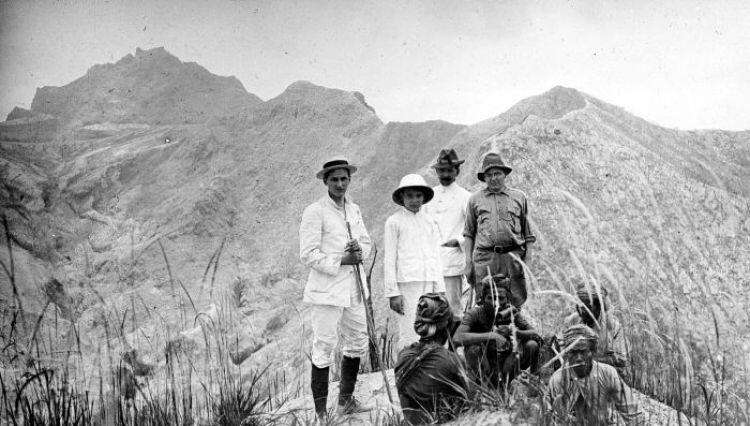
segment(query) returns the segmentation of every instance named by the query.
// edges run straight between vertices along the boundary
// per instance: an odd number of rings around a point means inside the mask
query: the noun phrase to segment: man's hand
[[[494,342],[495,340],[496,347],[498,352],[504,352],[510,349],[511,349],[509,340],[505,337],[493,331],[492,335]]]
[[[462,276],[463,275],[469,279],[469,278],[473,272],[473,263],[468,263],[464,268],[462,272]]]
[[[497,333],[503,336],[507,339],[508,338],[510,338],[511,334],[511,328],[507,325],[500,325],[495,328],[496,333]]]
[[[352,239],[348,241],[346,246],[345,249],[346,252],[361,252],[362,250],[360,245],[359,244],[358,240],[354,239]]]
[[[442,244],[443,247],[451,247],[451,248],[455,247],[459,247],[459,243],[457,239],[450,239]]]
[[[362,255],[361,251],[353,251],[351,252],[345,252],[345,253],[341,260],[341,265],[354,265],[362,263]]]
[[[399,296],[393,296],[389,298],[389,301],[390,309],[400,314],[400,315],[404,315],[404,300],[402,295],[397,295]]]
[[[524,258],[523,260],[526,265],[530,265],[532,258],[532,244],[526,244],[526,248]]]

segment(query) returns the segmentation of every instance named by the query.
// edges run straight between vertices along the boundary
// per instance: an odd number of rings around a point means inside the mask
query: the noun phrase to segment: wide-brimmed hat
[[[347,169],[350,175],[357,171],[357,167],[349,163],[345,157],[341,156],[335,156],[328,159],[323,165],[322,170],[316,173],[316,178],[320,179],[324,178],[325,174],[336,169]]]
[[[406,189],[417,189],[423,192],[424,196],[424,203],[428,202],[434,197],[434,192],[431,187],[429,187],[423,177],[418,174],[408,174],[402,178],[398,187],[392,194],[392,198],[395,203],[402,206],[404,205],[402,196],[402,192]]]
[[[484,176],[485,172],[489,169],[494,167],[502,169],[507,176],[512,170],[512,168],[506,165],[502,159],[499,154],[492,152],[488,152],[483,158],[481,166],[479,171],[477,174],[478,179],[483,182],[485,181]]]
[[[431,166],[434,168],[445,167],[458,166],[462,164],[466,160],[459,160],[458,156],[454,149],[449,149],[445,148],[441,149],[436,162]]]

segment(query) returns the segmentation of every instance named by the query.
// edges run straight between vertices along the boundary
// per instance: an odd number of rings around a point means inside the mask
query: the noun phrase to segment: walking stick
[[[367,332],[370,342],[370,347],[375,349],[375,358],[377,358],[377,350],[378,352],[377,340],[375,336],[374,315],[371,303],[367,303],[369,298],[365,298],[365,289],[362,275],[362,264],[360,263],[353,265],[358,289],[363,302],[365,305],[365,310],[367,325]],[[386,372],[383,368],[379,368],[385,385],[390,404],[394,404],[394,401],[389,384]],[[344,213],[346,226],[349,240],[353,240],[350,223],[346,217],[346,210],[345,199],[344,202]]]
[[[372,261],[369,269],[367,273],[365,282],[367,283],[368,295],[365,308],[373,319],[373,327],[374,325],[374,314],[372,302],[372,292],[371,279],[372,273],[378,254],[377,246],[374,242],[372,243],[374,252]],[[374,344],[371,338],[369,343],[370,355],[370,360],[373,371],[381,370],[380,360],[377,346]],[[375,331],[373,328],[373,336]]]

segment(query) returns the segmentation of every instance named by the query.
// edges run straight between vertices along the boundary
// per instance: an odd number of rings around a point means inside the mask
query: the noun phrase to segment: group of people
[[[454,149],[441,150],[433,167],[441,184],[433,188],[419,174],[404,175],[391,198],[400,208],[384,224],[384,295],[398,323],[396,385],[405,419],[413,424],[449,420],[465,407],[477,385],[504,390],[522,370],[538,375],[540,352],[543,340],[522,308],[527,299],[526,277],[535,237],[524,192],[506,186],[505,179],[513,171],[496,152],[485,154],[476,176],[486,187],[472,194],[455,182],[463,163]],[[368,353],[367,302],[369,291],[361,265],[373,246],[358,206],[345,195],[356,168],[343,157],[328,159],[316,176],[326,185],[328,193],[305,209],[300,226],[300,258],[311,269],[304,291],[304,302],[312,304],[311,325],[313,330],[311,388],[317,418],[323,422],[327,419],[329,369],[334,361],[334,348],[340,339],[342,352],[337,413],[341,416],[369,409],[353,396],[361,357]],[[642,423],[643,414],[621,378],[627,361],[619,324],[609,310],[607,290],[593,283],[582,283],[577,291],[578,307],[565,321],[566,326],[560,338],[562,366],[551,377],[544,400],[546,406],[560,423],[584,422],[592,416],[609,421],[620,417],[634,424]],[[470,288],[468,300],[463,304],[465,287]]]

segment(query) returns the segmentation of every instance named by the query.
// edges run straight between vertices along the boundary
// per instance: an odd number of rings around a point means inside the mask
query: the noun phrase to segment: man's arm
[[[365,226],[364,221],[358,206],[356,212],[358,219],[358,235],[357,239],[359,243],[360,247],[362,251],[362,258],[364,259],[368,258],[372,248],[372,241],[367,230]]]
[[[641,426],[646,425],[645,416],[641,408],[632,391],[624,382],[613,367],[609,367],[610,380],[609,381],[612,386],[611,394],[614,399],[615,406],[622,419],[626,425]]]
[[[527,259],[531,256],[529,251],[530,245],[536,242],[535,230],[532,222],[529,217],[528,204],[526,197],[524,195],[522,206],[521,224],[522,228],[522,235],[524,239],[527,250],[526,255]]]
[[[300,246],[300,260],[307,266],[319,272],[329,275],[336,275],[344,257],[344,252],[324,253],[320,250],[322,238],[323,213],[320,207],[316,204],[306,207],[301,220],[299,232]]]
[[[397,284],[397,255],[398,233],[397,225],[393,219],[389,218],[386,222],[384,232],[384,297],[391,297],[401,295],[400,291]]]
[[[607,318],[605,322],[609,339],[608,346],[602,355],[597,360],[619,368],[627,366],[627,360],[625,343],[619,322],[614,318]]]
[[[475,344],[479,344],[494,340],[496,343],[498,350],[503,350],[505,347],[511,345],[504,336],[494,332],[472,333],[469,326],[462,323],[455,332],[453,337],[453,341],[456,346],[467,346]]]
[[[465,266],[464,275],[468,278],[472,275],[473,269],[473,255],[477,223],[472,201],[470,198],[466,206],[464,228],[463,235],[465,239],[464,242],[464,251],[466,264]]]
[[[514,318],[514,322],[516,326],[516,335],[518,339],[529,340],[541,340],[541,337],[537,331],[536,331],[528,317],[522,312],[518,312]]]

